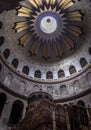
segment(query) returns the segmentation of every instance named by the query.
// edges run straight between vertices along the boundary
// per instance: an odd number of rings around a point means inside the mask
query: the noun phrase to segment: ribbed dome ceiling
[[[24,20],[22,20],[16,21],[14,29],[16,30],[16,32],[21,34],[21,37],[17,40],[19,40],[19,45],[26,46],[27,43],[30,49],[26,50],[30,52],[30,56],[35,56],[43,58],[47,60],[49,58],[61,57],[65,55],[68,55],[70,51],[75,50],[78,45],[77,40],[77,38],[79,43],[79,37],[82,33],[82,25],[81,27],[82,21],[82,17],[81,10],[77,9],[74,8],[75,2],[74,4],[72,0],[60,0],[59,2],[55,0],[29,0],[29,4],[28,2],[25,8],[25,5],[24,5],[19,8],[17,12],[17,15],[24,18]]]

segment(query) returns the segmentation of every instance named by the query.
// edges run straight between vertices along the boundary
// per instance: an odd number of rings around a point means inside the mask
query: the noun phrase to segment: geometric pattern
[[[60,0],[59,2],[56,0],[28,0],[29,4],[28,7],[20,6],[22,7],[18,9],[17,14],[20,17],[22,17],[26,19],[15,23],[15,29],[17,33],[21,33],[24,32],[24,33],[19,39],[19,41],[20,45],[24,46],[27,44],[29,44],[29,51],[31,55],[31,56],[35,56],[39,54],[45,59],[51,58],[51,56],[58,57],[62,57],[62,56],[65,52],[65,51],[64,47],[68,49],[69,50],[74,49],[76,44],[75,39],[79,38],[82,32],[82,28],[81,28],[80,24],[82,20],[82,15],[79,10],[75,10],[71,8],[76,4],[71,0]]]

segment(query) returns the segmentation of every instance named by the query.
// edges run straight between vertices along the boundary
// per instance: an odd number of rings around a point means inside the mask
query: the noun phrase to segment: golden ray
[[[80,11],[74,11],[76,12],[71,12],[67,15],[70,17],[82,17],[82,15],[78,12]]]
[[[68,3],[66,5],[62,6],[63,9],[67,9],[74,5],[74,3],[72,2]]]
[[[40,46],[40,42],[37,43],[37,48],[35,48],[35,53],[34,51],[35,55],[36,55],[38,51]]]
[[[17,28],[17,33],[18,33],[25,30],[26,29],[28,29],[28,26],[23,26],[19,28]]]
[[[74,30],[72,31],[79,33],[77,34],[81,34],[81,28],[76,26],[72,26],[72,25],[68,28],[72,30]]]
[[[25,17],[30,17],[30,13],[28,14],[22,12],[18,12],[18,16]]]
[[[51,5],[52,4],[55,4],[56,0],[50,0]]]
[[[20,22],[16,24],[15,29],[18,31],[16,32],[20,32],[28,28],[29,27],[28,22]]]
[[[47,43],[44,44],[43,53],[43,58],[44,56],[46,60],[48,57],[48,50]]]
[[[34,0],[28,0],[36,9],[38,6]]]
[[[42,5],[42,0],[34,0],[38,6]]]
[[[50,2],[50,0],[46,0],[46,3],[49,4]]]
[[[56,42],[57,53],[58,51],[58,56],[62,56],[63,52],[63,50],[59,42],[57,44]]]
[[[25,34],[18,40],[20,40],[20,44],[24,45],[24,46],[30,41],[31,37],[31,36],[30,32]]]
[[[66,9],[74,5],[75,4],[71,1],[73,0],[62,0],[59,5],[60,6],[64,9]]]
[[[69,20],[76,21],[81,21],[81,17],[72,17],[71,19],[71,16]]]
[[[54,43],[53,46],[55,51],[56,57],[59,56],[58,51],[56,45],[56,43]]]
[[[74,47],[74,43],[70,38],[66,37],[65,36],[64,42],[69,49],[75,48]]]
[[[69,33],[70,32],[76,36],[77,36],[78,38],[81,33],[81,29],[79,27],[79,29],[75,27],[74,29],[72,28],[69,29]]]
[[[27,13],[25,14],[29,14],[33,11],[32,10],[25,7],[21,7],[18,11],[18,12]]]
[[[30,49],[30,50],[33,56],[34,53],[35,55],[35,51],[38,45],[37,41],[34,41]]]

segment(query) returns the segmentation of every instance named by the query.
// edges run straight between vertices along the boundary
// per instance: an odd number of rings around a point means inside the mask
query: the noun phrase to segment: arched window
[[[9,124],[10,125],[14,125],[19,124],[17,123],[21,120],[23,112],[24,105],[22,101],[16,100],[13,104],[10,116],[9,121],[8,125]]]
[[[58,78],[62,78],[65,77],[65,74],[63,70],[59,70],[58,73]]]
[[[11,63],[13,67],[17,68],[18,66],[18,59],[13,59],[12,63]]]
[[[91,46],[89,49],[89,53],[91,56]]]
[[[1,47],[4,42],[4,37],[2,36],[0,36],[0,45]]]
[[[2,27],[2,22],[0,22],[0,30]]]
[[[0,93],[0,118],[2,113],[2,112],[7,98],[5,94],[4,93]]]
[[[53,75],[51,71],[48,71],[46,75],[46,79],[53,79]]]
[[[81,58],[80,61],[81,67],[83,68],[84,67],[88,64],[85,58]]]
[[[66,85],[62,85],[61,87],[60,85],[60,93],[62,93],[62,92],[67,90],[67,89]]]
[[[0,72],[2,69],[2,65],[0,63]]]
[[[70,75],[71,74],[76,73],[76,69],[75,66],[71,65],[69,68]]]
[[[27,75],[29,74],[29,67],[28,66],[24,66],[23,69],[23,71],[22,72]]]
[[[10,50],[8,49],[6,49],[3,53],[4,57],[7,59],[8,58],[10,54]]]
[[[34,77],[39,78],[41,78],[41,74],[40,70],[36,70],[35,73]]]
[[[85,105],[84,101],[80,100],[77,102],[77,105],[81,105],[81,106],[85,107]]]

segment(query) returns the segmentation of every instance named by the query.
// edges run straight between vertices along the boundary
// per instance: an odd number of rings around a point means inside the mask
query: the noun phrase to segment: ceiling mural
[[[19,17],[23,17],[24,19],[25,20],[17,21],[16,21],[15,25],[15,29],[17,33],[22,33],[21,37],[17,40],[19,40],[19,44],[23,46],[29,45],[29,50],[30,56],[38,56],[43,57],[46,61],[48,58],[55,57],[61,57],[67,53],[66,50],[69,51],[75,49],[76,43],[77,45],[76,40],[81,36],[82,32],[82,30],[81,23],[83,14],[82,16],[81,10],[78,10],[73,8],[75,3],[71,0],[62,0],[58,2],[59,1],[53,0],[28,0],[28,6],[25,6],[21,5],[21,6],[17,11],[18,18]]]

